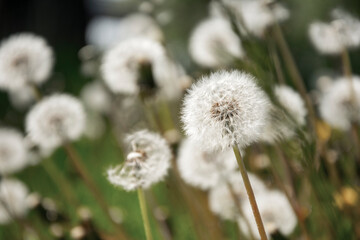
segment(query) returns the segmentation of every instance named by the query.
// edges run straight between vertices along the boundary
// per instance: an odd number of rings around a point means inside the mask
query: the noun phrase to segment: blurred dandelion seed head
[[[66,141],[70,141],[77,140],[82,135],[85,128],[86,120],[86,115],[83,107],[80,101],[75,97],[65,94],[56,94],[45,98],[38,103],[31,109],[26,118],[26,129],[30,140],[41,148],[48,149],[53,149],[59,146]]]
[[[190,139],[185,139],[182,143],[179,150],[177,163],[180,175],[185,182],[195,187],[197,187],[203,190],[207,190],[214,187],[227,177],[227,174],[231,172],[237,168],[237,163],[233,152],[229,150],[230,151],[218,152],[208,152],[202,151],[200,146],[195,142]]]
[[[43,38],[32,34],[24,33],[11,36],[0,44],[0,88],[7,90],[15,90],[31,84],[40,84],[47,80],[51,72],[53,65],[53,51],[47,44]]]
[[[28,163],[28,152],[26,144],[24,138],[21,133],[16,130],[12,129],[4,128],[0,128],[0,174],[3,175],[10,174],[18,171],[24,168]]]
[[[3,178],[0,182],[0,224],[5,224],[11,221],[12,217],[23,218],[27,214],[28,210],[28,206],[26,202],[26,199],[29,193],[28,189],[23,183],[18,180],[14,179]]]

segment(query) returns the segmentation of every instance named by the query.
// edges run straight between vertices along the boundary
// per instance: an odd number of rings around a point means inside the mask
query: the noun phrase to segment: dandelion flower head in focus
[[[56,94],[51,96],[44,98],[31,109],[26,118],[26,129],[30,140],[35,144],[42,148],[48,149],[55,148],[67,141],[77,140],[82,135],[85,128],[86,115],[83,106],[80,101],[76,98],[67,94]]]
[[[182,120],[185,132],[190,138],[199,143],[203,149],[213,151],[222,149],[223,150],[232,146],[237,145],[241,148],[251,144],[259,139],[267,123],[269,111],[271,104],[265,92],[256,84],[256,80],[252,75],[238,71],[220,71],[204,77],[192,86],[185,97],[182,110]]]
[[[43,38],[32,34],[23,33],[21,34],[14,35],[3,41],[0,46],[0,88],[7,90],[14,90],[29,85],[34,84],[38,85],[46,81],[50,74],[53,66],[53,51],[47,44]]]
[[[130,146],[130,150],[124,163],[112,168],[108,169],[107,174],[109,181],[116,186],[119,186],[128,191],[136,190],[138,188],[148,188],[152,185],[164,179],[171,164],[170,160],[172,156],[171,151],[165,139],[162,138],[159,134],[151,132],[147,130],[141,130],[127,136],[126,141]]]

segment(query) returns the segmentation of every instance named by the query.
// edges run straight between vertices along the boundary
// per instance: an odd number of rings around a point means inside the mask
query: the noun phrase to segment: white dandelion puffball
[[[99,113],[107,113],[110,111],[111,103],[111,98],[105,87],[103,86],[101,82],[95,81],[88,83],[82,88],[80,95],[83,102],[86,108],[94,112]]]
[[[181,118],[184,125],[185,132],[190,138],[199,143],[203,149],[213,151],[224,149],[237,145],[241,148],[251,144],[260,138],[263,130],[266,125],[271,104],[267,96],[256,83],[256,79],[252,75],[238,71],[219,71],[205,77],[193,85],[184,99]]]
[[[203,190],[207,190],[217,185],[222,179],[227,177],[227,174],[237,168],[237,162],[234,154],[232,150],[225,151],[211,152],[202,151],[196,142],[194,142],[189,139],[185,139],[182,143],[179,150],[177,163],[180,175],[185,182],[195,187],[197,187]]]
[[[309,28],[309,33],[310,39],[315,47],[320,53],[327,54],[339,54],[345,49],[350,49],[358,47],[360,44],[360,21],[344,11],[339,9],[332,10],[332,20],[330,23],[316,22],[312,23]]]
[[[275,87],[275,95],[277,99],[281,105],[291,116],[296,122],[296,123],[300,125],[304,125],[306,120],[305,118],[307,114],[307,110],[304,102],[300,95],[290,87],[283,85],[279,85]]]
[[[239,38],[233,31],[229,22],[223,18],[218,17],[216,18],[210,18],[200,23],[194,30],[191,35],[189,43],[189,50],[191,55],[195,62],[204,67],[213,68],[224,66],[228,65],[233,60],[237,58],[239,59],[243,58],[245,54]]]
[[[22,169],[27,165],[27,161],[28,153],[26,143],[21,133],[16,130],[7,128],[0,128],[0,174],[3,175],[14,173]]]
[[[103,60],[102,66],[101,68],[103,77],[109,89],[115,93],[119,93],[131,95],[135,95],[139,93],[142,87],[155,88],[159,92],[165,94],[169,92],[168,88],[173,88],[181,83],[177,83],[174,78],[170,77],[174,69],[169,66],[169,61],[164,48],[161,44],[152,40],[144,38],[134,38],[122,42],[112,49],[108,51]],[[150,81],[148,82],[140,82],[141,75],[140,71],[141,67],[146,65],[150,66],[152,79],[145,79]]]
[[[163,34],[161,29],[154,20],[154,19],[147,15],[139,13],[134,13],[136,14],[131,14],[123,18],[105,17],[97,17],[93,19],[87,27],[86,32],[86,41],[90,44],[94,45],[103,50],[106,50],[127,39],[137,37],[144,37],[149,38],[156,41],[163,41]]]
[[[290,15],[289,11],[283,6],[279,3],[267,3],[267,1],[259,0],[244,0],[240,1],[236,0],[229,0],[224,2],[236,14],[240,15],[238,17],[242,19],[245,26],[248,31],[252,34],[258,37],[263,37],[266,29],[275,23],[284,21],[288,19]]]
[[[346,130],[350,129],[352,122],[360,122],[360,77],[356,76],[352,76],[352,82],[350,83],[349,79],[343,77],[336,80],[323,95],[320,100],[320,104],[319,108],[321,117],[330,125],[335,128],[346,131]],[[352,102],[352,95],[355,97]],[[352,94],[352,90],[355,92]]]
[[[36,100],[36,96],[34,90],[31,86],[26,85],[20,88],[16,88],[15,90],[11,90],[7,93],[9,93],[9,99],[12,105],[16,108],[20,110],[22,110],[26,109],[32,105]]]
[[[7,90],[12,90],[17,89],[29,84],[40,84],[47,80],[51,72],[53,65],[53,53],[51,48],[47,44],[43,38],[32,34],[23,33],[21,34],[14,35],[3,41],[0,46],[0,88]]]
[[[285,236],[291,235],[297,224],[297,219],[295,214],[289,202],[284,193],[276,190],[272,190],[265,193],[256,195],[256,198],[260,214],[261,215],[265,230],[268,235],[278,231]],[[260,237],[250,204],[248,201],[244,201],[242,205],[242,209],[244,216],[249,223],[252,234],[256,239],[260,239]],[[248,236],[251,236],[248,227],[243,218],[239,218],[238,223],[241,230]]]
[[[148,130],[142,130],[127,136],[126,140],[131,147],[131,149],[124,163],[114,168],[110,168],[107,172],[108,180],[113,184],[121,187],[127,191],[135,190],[138,188],[148,188],[152,185],[164,179],[171,164],[170,160],[172,156],[170,148],[165,139],[156,133],[149,132]]]
[[[2,179],[0,182],[0,224],[6,224],[10,222],[13,217],[19,218],[23,218],[27,214],[28,210],[28,205],[26,199],[29,193],[27,187],[23,183],[18,180],[14,179]]]
[[[209,204],[211,211],[220,217],[225,220],[236,220],[239,216],[239,211],[237,205],[231,192],[228,186],[231,186],[235,194],[237,200],[239,204],[241,204],[248,201],[247,193],[240,172],[235,171],[227,176],[227,179],[216,186],[210,190],[209,195]],[[248,174],[255,195],[257,196],[262,193],[267,191],[265,184],[258,178],[252,174]]]
[[[78,139],[82,135],[85,128],[86,116],[85,112],[81,103],[77,98],[66,94],[55,94],[45,98],[38,103],[31,109],[26,118],[26,128],[29,138],[34,144],[38,145],[42,148],[49,149],[56,148],[66,141],[70,141]]]

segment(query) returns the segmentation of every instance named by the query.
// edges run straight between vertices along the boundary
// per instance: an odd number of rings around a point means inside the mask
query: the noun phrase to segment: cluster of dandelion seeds
[[[165,139],[156,133],[151,132],[147,130],[141,130],[127,136],[126,141],[130,146],[130,150],[124,163],[112,168],[108,168],[107,175],[109,181],[116,186],[118,186],[128,191],[136,190],[138,188],[148,188],[152,185],[162,180],[166,176],[171,163],[170,161],[172,156],[171,151]]]

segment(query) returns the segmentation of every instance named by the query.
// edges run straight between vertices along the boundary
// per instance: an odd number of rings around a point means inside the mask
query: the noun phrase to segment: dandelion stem
[[[72,187],[71,185],[61,173],[55,165],[53,161],[53,159],[44,159],[42,162],[42,166],[53,181],[58,186],[61,191],[63,191],[64,195],[70,206],[75,207],[79,205],[76,197],[73,191],[72,192]]]
[[[352,103],[354,103],[355,99],[355,91],[352,78],[352,71],[350,57],[348,52],[346,48],[344,48],[341,54],[342,63],[343,67],[344,74],[346,78],[349,82],[350,90],[350,98]]]
[[[261,239],[262,240],[267,240],[267,236],[264,227],[258,207],[256,201],[254,193],[249,179],[248,176],[244,163],[239,150],[237,146],[233,146],[233,150],[237,160],[242,177],[247,193],[252,209],[253,213],[258,229]]]
[[[305,85],[293,57],[285,39],[281,30],[280,26],[277,24],[275,24],[273,30],[274,37],[276,42],[279,47],[280,52],[285,61],[284,61],[287,66],[288,69],[294,84],[305,101],[309,114],[310,122],[314,132],[316,129],[316,118],[315,111],[312,104],[311,100],[306,91]]]
[[[146,240],[151,240],[153,239],[151,233],[150,224],[147,210],[145,198],[144,193],[142,188],[138,188],[137,190],[140,207],[141,211],[142,219],[143,221],[146,238]]]
[[[73,165],[76,171],[82,179],[87,187],[90,191],[99,205],[110,221],[113,225],[117,233],[121,239],[128,239],[128,238],[120,226],[115,222],[114,221],[110,215],[109,210],[109,208],[106,202],[103,198],[101,193],[90,176],[81,160],[79,156],[73,147],[70,143],[65,143],[63,146]]]

